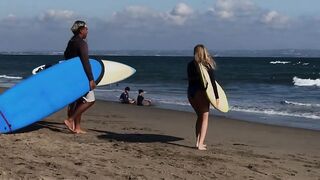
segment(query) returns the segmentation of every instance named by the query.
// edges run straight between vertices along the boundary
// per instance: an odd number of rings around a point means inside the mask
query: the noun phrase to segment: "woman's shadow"
[[[193,147],[175,143],[173,142],[185,140],[183,138],[166,135],[157,134],[135,133],[119,133],[108,131],[99,130],[93,129],[89,129],[87,130],[97,132],[101,135],[97,135],[97,138],[112,141],[128,142],[133,143],[153,143],[157,142],[189,148],[193,148]],[[57,132],[63,132],[67,131],[63,123],[51,122],[44,121],[40,121],[38,122],[33,124],[15,132],[16,133],[24,133],[34,131],[36,131],[43,128],[46,128],[52,131]]]
[[[192,148],[194,147],[192,147],[174,143],[173,142],[184,140],[184,138],[177,137],[166,135],[156,134],[136,133],[118,133],[107,131],[103,131],[90,129],[93,131],[96,131],[104,134],[96,136],[100,139],[105,139],[111,141],[129,142],[132,143],[153,143],[157,142],[174,145],[183,147]]]

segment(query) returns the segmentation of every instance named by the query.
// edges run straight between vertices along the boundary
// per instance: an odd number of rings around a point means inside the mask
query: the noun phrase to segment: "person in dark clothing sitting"
[[[139,89],[138,94],[139,92],[137,99],[137,105],[140,106],[147,106],[151,105],[151,100],[145,99],[144,98],[143,94],[144,96],[144,91],[141,89]]]
[[[129,99],[129,95],[130,87],[126,87],[123,93],[121,94],[119,99],[121,103],[126,104],[134,104],[135,102],[135,100],[130,98]]]

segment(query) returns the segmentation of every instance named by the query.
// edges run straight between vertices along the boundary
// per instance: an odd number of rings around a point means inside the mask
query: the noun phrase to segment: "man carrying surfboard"
[[[200,69],[200,65],[206,66],[206,69],[210,75],[211,80],[214,92],[214,95],[216,99],[216,104],[219,104],[219,96],[214,76],[214,70],[216,66],[215,62],[208,52],[208,50],[201,44],[194,47],[194,59],[188,63],[188,67],[187,71],[188,75],[188,99],[191,105],[197,114],[197,118],[195,130],[196,136],[196,148],[200,150],[206,150],[206,146],[204,142],[206,136],[208,125],[210,102],[206,94],[206,89],[202,81]]]
[[[75,57],[79,57],[83,66],[83,67],[88,79],[88,86],[90,87],[90,91],[85,95],[69,105],[68,110],[68,118],[64,122],[69,130],[75,133],[87,133],[81,129],[80,124],[82,114],[95,103],[95,96],[93,90],[96,86],[93,76],[91,66],[89,62],[88,47],[87,43],[85,40],[87,36],[88,32],[88,27],[84,21],[75,21],[71,29],[74,35],[69,41],[64,54],[65,59],[70,59]]]

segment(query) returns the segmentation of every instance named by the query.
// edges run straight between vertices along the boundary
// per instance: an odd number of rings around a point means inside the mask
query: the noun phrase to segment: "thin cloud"
[[[186,21],[193,13],[193,9],[186,4],[182,3],[178,3],[172,10],[168,12],[158,12],[148,7],[142,6],[131,6],[127,7],[123,10],[118,12],[114,12],[112,18],[110,22],[116,24],[124,23],[128,26],[135,27],[143,25],[152,26],[159,23],[164,24],[183,25]]]
[[[180,3],[178,4],[177,4],[171,12],[170,14],[174,16],[188,16],[192,14],[193,14],[193,9],[186,4],[184,3]]]
[[[13,49],[18,50],[22,49],[50,50],[50,49],[63,50],[67,41],[72,35],[70,28],[73,22],[79,19],[87,21],[89,28],[89,32],[88,41],[91,49],[105,50],[116,49],[190,49],[197,43],[203,43],[212,49],[261,49],[294,48],[320,48],[320,42],[314,38],[320,35],[320,17],[289,17],[281,12],[270,9],[264,9],[258,6],[251,0],[218,0],[210,6],[205,9],[195,9],[186,3],[178,3],[166,11],[159,11],[146,6],[129,6],[115,12],[110,17],[100,17],[80,16],[81,12],[66,10],[68,9],[57,9],[47,10],[34,17],[21,17],[11,14],[4,18],[0,19],[0,37],[3,43],[0,43],[0,51],[4,49]],[[305,27],[315,27],[305,29]],[[47,42],[49,37],[50,43]]]
[[[75,13],[73,11],[67,10],[56,10],[50,9],[52,10],[47,10],[45,13],[40,16],[40,20],[46,21],[49,20],[65,20],[70,19],[75,17]]]
[[[251,16],[257,13],[258,7],[250,0],[218,0],[215,4],[211,11],[213,10],[213,11],[216,15],[219,18],[227,20],[233,20],[240,17],[244,17]]]
[[[167,20],[171,21],[171,23],[178,25],[183,25],[192,14],[193,16],[194,10],[186,4],[184,3],[180,3],[176,5],[169,14],[166,14]]]
[[[271,11],[263,15],[263,16],[261,21],[267,25],[268,25],[275,28],[284,28],[288,26],[290,18],[287,16],[283,15],[276,11]]]

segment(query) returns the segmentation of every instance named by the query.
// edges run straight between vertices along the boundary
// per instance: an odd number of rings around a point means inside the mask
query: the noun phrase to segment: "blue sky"
[[[76,11],[83,12],[92,16],[97,16],[99,17],[112,14],[112,12],[117,11],[127,6],[136,5],[141,5],[151,7],[156,10],[164,11],[170,9],[175,5],[182,2],[187,4],[191,6],[196,9],[203,9],[209,6],[211,6],[217,1],[213,0],[191,0],[187,1],[175,0],[162,0],[158,2],[150,0],[96,0],[92,1],[84,0],[28,0],[29,1],[21,0],[1,0],[0,5],[1,9],[0,13],[0,17],[4,17],[8,15],[13,13],[18,15],[29,16],[34,16],[48,9],[66,9]],[[253,2],[262,8],[275,10],[280,11],[289,15],[295,16],[304,15],[316,15],[320,9],[320,0],[305,0],[307,1],[299,0],[253,0]]]
[[[295,16],[314,15],[319,15],[320,5],[320,1],[316,0],[254,0],[255,3],[264,8],[272,10],[276,10],[291,16]]]
[[[82,19],[88,22],[89,28],[88,42],[91,49],[96,50],[118,50],[137,49],[141,50],[148,49],[159,50],[178,49],[190,49],[197,43],[204,43],[212,49],[320,49],[320,44],[317,40],[320,34],[320,1],[316,0],[193,0],[186,1],[176,0],[164,0],[158,1],[142,0],[33,0],[0,0],[0,36],[2,43],[0,43],[0,51],[56,50],[63,50],[67,41],[71,37],[70,27],[74,20]]]

